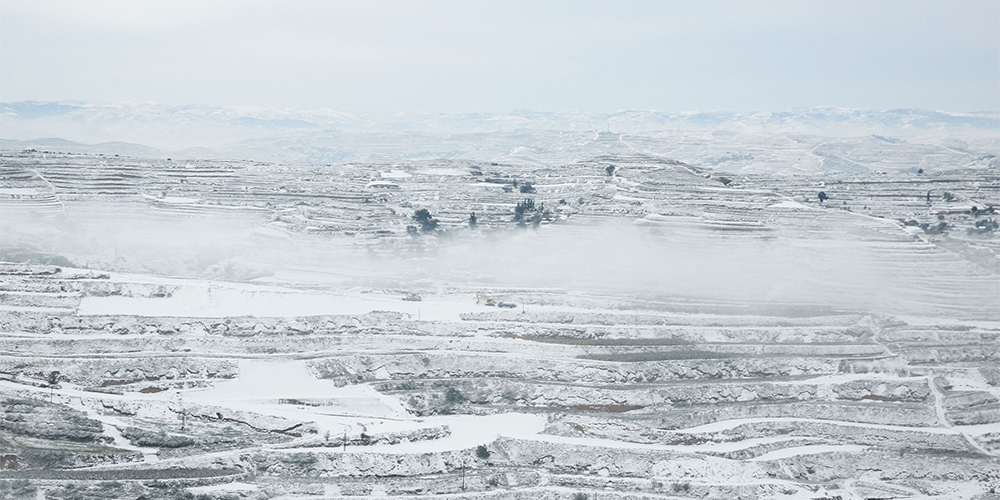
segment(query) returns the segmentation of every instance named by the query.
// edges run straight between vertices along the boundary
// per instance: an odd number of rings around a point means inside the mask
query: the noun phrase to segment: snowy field
[[[586,148],[608,150],[578,161],[580,149],[545,154],[545,161],[424,160],[294,164],[223,160],[172,160],[31,151],[0,154],[0,497],[5,498],[505,498],[793,498],[995,498],[1000,486],[1000,259],[994,206],[1000,206],[1000,174],[994,161],[897,145],[877,161],[853,139],[825,145],[796,175],[791,151],[777,170],[747,156],[713,163],[696,155],[695,137],[677,139],[670,155],[652,140],[598,134]],[[865,163],[865,168],[837,170],[832,159]],[[751,146],[768,151],[767,139],[758,136]]]

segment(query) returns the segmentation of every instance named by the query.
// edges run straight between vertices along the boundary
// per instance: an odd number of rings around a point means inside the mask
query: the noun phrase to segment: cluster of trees
[[[977,218],[981,215],[987,214],[991,215],[995,214],[995,210],[993,206],[989,206],[985,209],[980,209],[975,205],[970,208],[969,214],[976,218]]]
[[[514,221],[519,222],[524,219],[526,214],[531,212],[535,210],[535,204],[534,199],[526,198],[525,200],[519,201],[515,207]]]
[[[526,198],[516,203],[513,221],[523,228],[530,224],[535,228],[539,227],[543,220],[551,220],[552,214],[550,210],[546,209],[543,203],[536,204],[534,199]],[[441,234],[442,232],[439,228],[439,221],[426,209],[418,209],[411,218],[417,225],[407,225],[407,233],[414,237],[424,234]],[[479,217],[473,211],[467,220],[468,226],[472,229],[477,229]],[[560,204],[566,204],[565,200],[560,200]]]
[[[535,228],[539,227],[543,220],[551,220],[552,214],[542,203],[536,204],[533,198],[525,198],[516,204],[513,219],[517,226],[523,228],[530,224]],[[431,215],[428,209],[417,209],[411,217],[416,224],[407,226],[407,232],[412,236],[418,236],[422,234],[441,234],[442,232],[439,228],[439,221]],[[512,186],[525,194],[534,194],[538,192],[531,182],[520,182],[514,180]],[[467,220],[468,225],[472,230],[478,227],[479,217],[473,211]],[[505,186],[504,190],[510,192],[509,186]],[[566,204],[566,200],[560,200],[560,204]]]
[[[514,221],[517,222],[518,227],[526,227],[529,222],[533,228],[537,228],[543,220],[547,220],[551,218],[551,212],[545,208],[543,203],[536,205],[534,199],[526,198],[516,204],[515,208]]]
[[[932,234],[942,234],[948,227],[948,223],[942,220],[934,225],[925,222],[921,223],[913,219],[905,220],[899,219],[907,226],[913,226],[920,227],[925,233]]]
[[[516,180],[514,180],[510,186],[504,186],[503,189],[504,192],[513,192],[514,189],[518,189],[520,193],[527,194],[533,194],[538,193],[531,182],[524,182],[522,183]]]
[[[416,236],[419,234],[430,234],[439,232],[438,227],[439,221],[433,217],[427,209],[418,209],[411,218],[420,226],[407,226],[407,232],[412,236]]]
[[[993,217],[980,217],[988,214],[991,215],[995,213],[995,209],[991,206],[986,209],[980,209],[973,205],[966,213],[973,216],[975,220],[973,227],[969,227],[966,232],[969,234],[979,233],[980,234],[992,233],[1000,229],[1000,223]],[[899,219],[905,226],[913,226],[921,228],[925,233],[932,234],[940,234],[946,231],[950,226],[945,220],[944,215],[938,215],[938,222],[934,224],[926,222],[921,223],[913,219]]]
[[[978,233],[983,234],[988,233],[992,233],[1000,229],[1000,224],[992,217],[980,219],[980,216],[991,215],[995,214],[995,210],[993,206],[989,206],[985,209],[980,209],[975,205],[970,208],[969,214],[976,220],[973,228],[969,228],[968,233]]]
[[[981,233],[991,233],[996,231],[1000,227],[1000,223],[998,223],[995,219],[991,218],[981,219],[976,221],[974,225],[975,229],[970,228],[970,231],[973,231]]]

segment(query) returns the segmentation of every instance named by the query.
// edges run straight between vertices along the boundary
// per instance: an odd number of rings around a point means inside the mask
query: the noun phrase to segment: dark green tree
[[[524,220],[526,214],[534,210],[535,206],[534,199],[526,198],[520,202],[519,201],[515,207],[515,213],[514,220],[519,222]]]
[[[433,218],[429,211],[426,209],[418,209],[411,218],[420,225],[421,232],[426,233],[431,233],[437,229],[439,221]]]

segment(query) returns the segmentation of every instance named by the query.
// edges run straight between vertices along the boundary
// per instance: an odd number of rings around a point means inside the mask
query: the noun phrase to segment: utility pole
[[[343,451],[346,452],[347,442],[347,432],[346,428],[345,428],[343,436]]]

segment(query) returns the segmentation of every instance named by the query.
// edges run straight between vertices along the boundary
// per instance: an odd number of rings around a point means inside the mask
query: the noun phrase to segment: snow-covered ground
[[[1000,288],[997,237],[982,228],[1000,194],[994,166],[917,172],[814,174],[809,162],[798,177],[759,172],[768,155],[758,151],[697,165],[655,155],[664,144],[638,137],[592,132],[573,138],[604,154],[551,168],[536,155],[573,156],[575,149],[540,153],[519,144],[514,162],[382,160],[331,166],[156,160],[34,153],[5,155],[0,190],[3,259],[28,263],[0,263],[0,470],[0,489],[28,483],[34,496],[82,484],[103,497],[330,498],[349,496],[456,498],[690,497],[695,498],[972,498],[1000,487]],[[819,146],[811,162],[874,162],[866,150],[851,150],[858,138]],[[436,230],[413,217],[420,207],[434,215]],[[694,154],[696,143],[674,137],[676,151]],[[489,306],[479,292],[515,308]],[[900,146],[896,161],[920,156]],[[513,221],[516,206],[524,211],[524,229]]]

